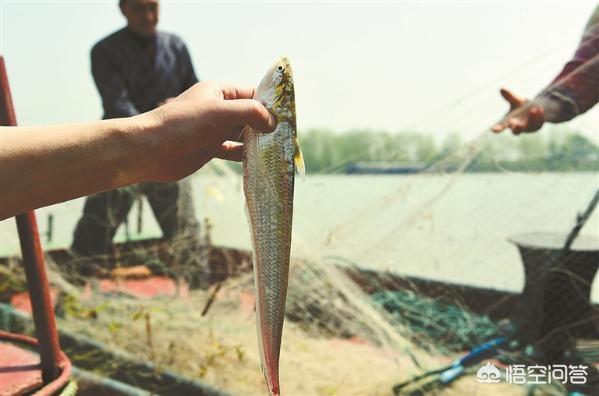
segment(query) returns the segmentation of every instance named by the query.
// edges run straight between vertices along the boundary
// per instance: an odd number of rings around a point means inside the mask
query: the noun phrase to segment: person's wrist
[[[157,138],[163,122],[161,117],[154,111],[152,111],[135,116],[126,119],[128,123],[126,130],[126,135],[131,142],[128,146],[133,148],[128,154],[131,158],[129,173],[131,177],[130,183],[144,182],[152,180],[152,176],[156,173],[156,167],[160,165],[157,156],[159,143]]]
[[[549,96],[543,95],[538,95],[533,101],[534,104],[540,107],[543,111],[543,115],[544,121],[549,122],[556,122],[561,111],[561,106],[560,102],[554,99]]]

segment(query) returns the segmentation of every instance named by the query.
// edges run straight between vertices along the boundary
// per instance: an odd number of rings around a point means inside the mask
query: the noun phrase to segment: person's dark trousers
[[[124,221],[136,198],[140,194],[146,196],[165,238],[187,235],[199,235],[199,224],[195,216],[192,199],[190,179],[185,179],[179,182],[169,183],[143,183],[128,187],[101,193],[87,197],[82,216],[75,229],[71,250],[78,254],[85,256],[108,254],[112,245],[112,240],[120,224]]]

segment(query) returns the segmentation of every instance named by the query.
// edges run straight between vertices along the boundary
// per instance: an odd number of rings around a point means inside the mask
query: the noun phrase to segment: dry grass
[[[89,307],[101,307],[95,318],[72,315],[60,320],[59,326],[91,337],[111,346],[128,351],[139,358],[180,373],[188,378],[199,379],[234,394],[253,395],[267,395],[260,365],[252,300],[252,279],[250,274],[224,283],[207,315],[200,315],[210,295],[209,291],[192,291],[185,297],[140,300],[96,295],[80,304]],[[306,332],[305,327],[286,320],[281,357],[281,387],[286,395],[390,395],[392,386],[419,372],[410,357],[401,351],[377,346],[374,342],[361,338],[343,339]],[[500,393],[489,393],[489,385],[479,385],[471,378],[464,378],[442,393],[449,395],[485,395],[489,394],[518,395],[524,394],[522,388],[505,385],[492,387]],[[425,367],[438,367],[448,363],[452,357],[435,356],[420,350],[414,346],[410,353]]]

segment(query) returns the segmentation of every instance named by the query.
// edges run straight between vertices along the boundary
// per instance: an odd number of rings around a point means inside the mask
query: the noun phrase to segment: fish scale
[[[284,318],[289,269],[293,207],[294,180],[297,162],[303,173],[303,161],[297,140],[295,117],[295,103],[293,81],[290,65],[286,58],[281,58],[268,72],[258,87],[254,99],[261,101],[269,111],[275,115],[278,121],[275,131],[269,134],[263,134],[246,126],[244,130],[244,147],[243,178],[247,212],[252,242],[256,299],[257,328],[260,354],[263,371],[270,394],[279,395],[279,358]]]

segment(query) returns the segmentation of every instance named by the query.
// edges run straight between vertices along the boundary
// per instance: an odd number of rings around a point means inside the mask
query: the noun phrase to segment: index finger
[[[228,100],[241,99],[252,99],[255,93],[255,89],[253,87],[233,85],[223,85],[221,88],[223,93],[224,99]]]
[[[268,111],[260,102],[252,99],[238,99],[234,100],[223,101],[220,114],[222,125],[228,125],[232,127],[248,125],[257,130],[266,133],[274,131],[277,123],[275,116]]]
[[[506,127],[507,129],[507,120],[504,118],[491,127],[491,131],[495,133],[497,133],[502,132]]]

